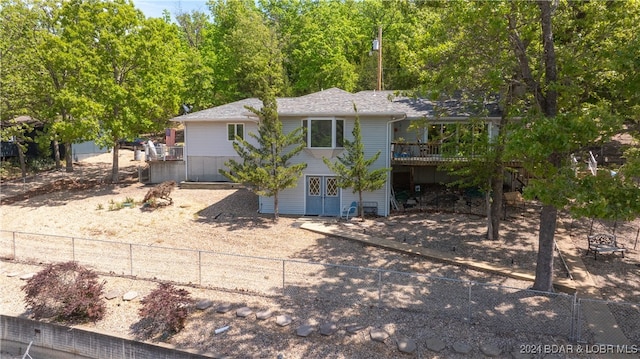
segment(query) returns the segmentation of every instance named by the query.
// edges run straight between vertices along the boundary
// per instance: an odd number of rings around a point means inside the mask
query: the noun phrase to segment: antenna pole
[[[379,25],[378,32],[378,44],[379,48],[378,53],[378,64],[377,83],[377,90],[380,91],[382,90],[382,27],[383,26]]]

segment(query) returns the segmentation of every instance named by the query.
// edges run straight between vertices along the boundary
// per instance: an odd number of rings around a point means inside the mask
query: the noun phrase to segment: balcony
[[[463,162],[469,159],[470,156],[457,156],[444,153],[441,143],[419,143],[393,142],[391,144],[391,165],[418,166],[436,166],[448,162]],[[509,161],[505,163],[507,166],[520,167],[521,163],[518,161]],[[474,157],[479,155],[471,155]]]

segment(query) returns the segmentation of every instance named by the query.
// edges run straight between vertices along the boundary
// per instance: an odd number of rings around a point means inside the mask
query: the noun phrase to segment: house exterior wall
[[[257,133],[257,123],[252,121],[231,121],[225,122],[221,121],[219,122],[189,122],[185,123],[185,156],[187,163],[185,176],[187,181],[205,182],[212,181],[228,181],[228,179],[219,173],[219,169],[226,169],[225,162],[231,159],[241,160],[233,148],[233,141],[228,140],[227,123],[244,123],[244,135],[246,140],[255,145],[256,141],[247,134],[251,133]]]
[[[292,163],[308,163],[303,175],[298,181],[296,187],[281,192],[279,196],[279,210],[280,214],[304,215],[306,210],[306,176],[332,176],[336,175],[323,163],[322,157],[325,156],[333,162],[344,150],[340,149],[330,150],[306,148],[291,160]],[[371,168],[382,168],[387,166],[388,156],[388,129],[387,124],[388,118],[372,118],[360,117],[362,138],[365,149],[365,157],[370,158],[380,151],[380,156]],[[372,201],[378,203],[378,215],[388,216],[389,210],[386,192],[391,190],[386,186],[376,191],[363,193],[363,201]],[[340,191],[340,210],[354,201],[358,201],[358,194],[347,188]],[[302,125],[302,117],[282,119],[284,133],[292,131]],[[261,213],[273,213],[274,209],[273,197],[260,197],[259,205]],[[352,132],[355,122],[354,118],[339,118],[345,120],[344,131],[344,139],[353,140]]]

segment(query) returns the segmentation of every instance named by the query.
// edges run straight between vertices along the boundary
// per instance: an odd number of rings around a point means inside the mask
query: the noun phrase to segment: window
[[[338,148],[343,147],[344,141],[344,120],[340,119],[307,119],[302,122],[303,129],[305,130],[307,141],[307,147],[314,148]]]
[[[228,134],[228,140],[231,141],[235,141],[237,135],[239,138],[244,139],[244,124],[227,124]]]

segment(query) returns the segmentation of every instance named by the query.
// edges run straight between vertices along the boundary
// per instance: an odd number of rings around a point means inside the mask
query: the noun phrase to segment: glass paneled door
[[[340,189],[337,185],[337,179],[333,176],[307,176],[306,183],[306,215],[314,215],[337,216],[340,214]]]

